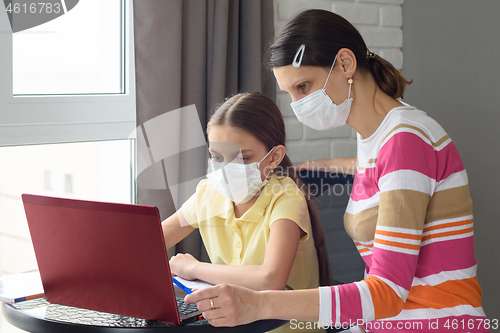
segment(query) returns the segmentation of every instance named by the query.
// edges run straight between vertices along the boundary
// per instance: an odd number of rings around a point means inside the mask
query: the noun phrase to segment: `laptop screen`
[[[164,241],[159,213],[156,207],[58,198],[23,194],[23,201],[37,261],[47,301],[53,303],[178,324],[179,320]]]

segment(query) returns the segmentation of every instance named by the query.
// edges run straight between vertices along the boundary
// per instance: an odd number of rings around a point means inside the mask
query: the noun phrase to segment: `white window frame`
[[[13,35],[6,11],[0,7],[0,146],[55,143],[123,139],[129,138],[136,126],[135,78],[132,4],[130,0],[125,0],[125,73],[124,80],[125,90],[124,94],[97,95],[73,95],[13,96]]]

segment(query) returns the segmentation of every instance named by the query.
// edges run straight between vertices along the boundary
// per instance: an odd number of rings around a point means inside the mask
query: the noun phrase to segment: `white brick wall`
[[[402,43],[402,11],[401,6],[404,0],[274,0],[275,32],[279,32],[285,23],[302,10],[314,8],[332,11],[342,16],[352,23],[359,31],[363,37],[369,49],[392,63],[397,69],[401,69],[403,64]],[[340,128],[322,132],[313,130],[298,122],[290,106],[291,99],[287,93],[277,92],[277,103],[284,116],[287,135],[288,154],[294,164],[308,160],[342,157],[353,157],[356,153],[356,132],[347,125]]]

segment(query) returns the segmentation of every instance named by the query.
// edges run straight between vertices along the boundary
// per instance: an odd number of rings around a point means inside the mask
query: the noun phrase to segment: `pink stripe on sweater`
[[[411,286],[417,263],[417,257],[413,255],[391,251],[375,247],[374,250],[374,254],[372,257],[372,266],[370,269],[369,274],[385,278],[393,282],[404,289],[409,290]]]
[[[358,288],[355,283],[350,283],[348,284],[340,285],[339,289],[341,308],[340,322],[343,323],[356,322],[357,319],[362,318],[362,306],[360,294]]]
[[[450,175],[464,170],[465,168],[458,151],[456,147],[452,141],[448,145],[439,152],[438,166],[437,177],[438,181],[448,178]]]
[[[369,168],[365,170],[365,173],[360,173],[356,172],[353,184],[351,191],[351,199],[356,202],[362,200],[369,199],[379,191],[377,183],[378,183],[378,178],[372,177],[372,171],[376,170],[376,168]]]
[[[420,278],[439,273],[443,271],[451,271],[469,268],[477,264],[476,259],[473,251],[470,250],[474,248],[474,240],[473,236],[465,238],[436,242],[425,245],[421,247],[419,258],[419,263],[417,267],[416,277]]]
[[[461,160],[455,145],[451,142],[444,148],[439,151],[435,151],[431,145],[423,141],[418,135],[407,132],[401,132],[394,135],[381,147],[377,160],[377,165],[380,178],[392,172],[400,170],[413,170],[423,174],[437,181],[441,181],[451,174],[464,170],[464,166]]]
[[[367,274],[369,274],[369,270],[372,265],[372,261],[373,253],[371,253],[371,254],[363,256],[362,258],[366,265],[365,269]]]

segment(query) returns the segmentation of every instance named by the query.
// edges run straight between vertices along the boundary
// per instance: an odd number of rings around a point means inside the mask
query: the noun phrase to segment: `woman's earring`
[[[352,80],[353,73],[350,73],[350,77],[348,79],[348,83],[351,84],[353,83],[353,78]]]

